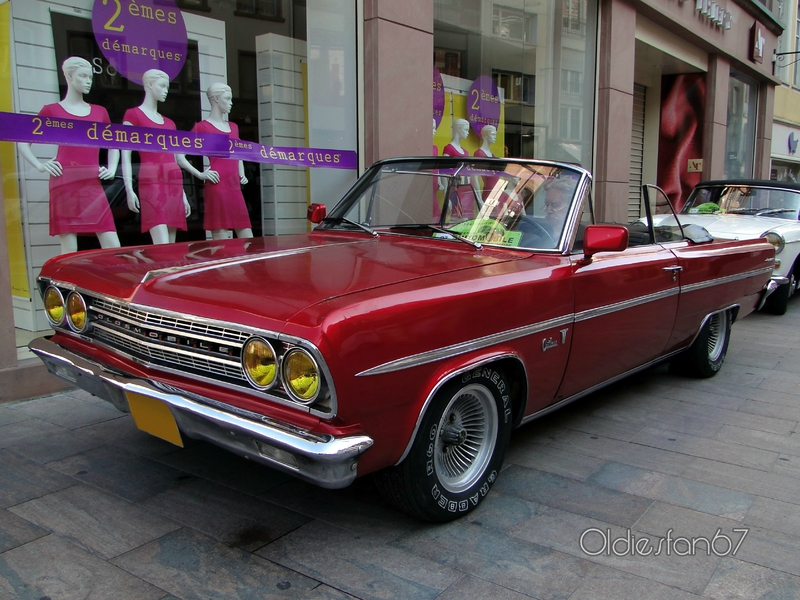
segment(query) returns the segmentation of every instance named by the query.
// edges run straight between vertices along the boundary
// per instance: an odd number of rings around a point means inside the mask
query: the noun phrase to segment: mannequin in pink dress
[[[464,157],[469,156],[469,152],[461,147],[461,142],[469,136],[469,123],[467,120],[458,118],[453,121],[452,130],[452,137],[451,141],[443,150],[442,154],[448,156],[460,156]]]
[[[121,247],[112,214],[100,180],[109,180],[114,177],[119,160],[119,150],[108,150],[108,167],[99,166],[99,148],[60,146],[54,159],[41,162],[34,154],[29,143],[19,143],[20,155],[39,172],[49,174],[50,235],[59,237],[62,254],[77,251],[77,233],[95,233],[102,248]],[[85,102],[83,96],[91,90],[93,76],[91,63],[79,57],[69,57],[61,66],[67,85],[66,95],[60,102],[43,106],[38,115],[54,118],[106,122],[111,122],[105,108]]]
[[[208,173],[217,173],[218,182],[206,178],[204,186],[205,209],[204,214],[204,229],[211,231],[212,239],[225,239],[229,237],[229,232],[232,228],[239,238],[253,238],[249,216],[241,189],[248,181],[244,173],[243,161],[226,158],[211,157]],[[193,131],[204,133],[226,134],[232,139],[239,139],[238,125],[228,121],[227,117],[232,107],[232,90],[228,85],[217,82],[208,87],[207,94],[211,107],[209,118],[194,125]]]
[[[184,155],[158,152],[140,152],[140,168],[138,178],[138,196],[133,187],[131,151],[122,150],[122,169],[129,209],[134,212],[141,212],[141,229],[150,233],[153,243],[160,244],[175,242],[178,229],[186,230],[186,219],[192,211],[183,189],[183,178],[181,168],[203,180],[219,181],[218,175],[210,171],[200,172],[191,165]],[[169,90],[169,76],[161,70],[152,69],[145,72],[141,81],[146,95],[141,106],[126,110],[122,124],[176,131],[174,121],[158,113],[158,103],[165,101]]]

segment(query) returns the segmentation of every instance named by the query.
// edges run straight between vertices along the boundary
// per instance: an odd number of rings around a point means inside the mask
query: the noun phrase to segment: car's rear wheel
[[[378,488],[384,497],[397,507],[420,519],[437,522],[445,522],[459,517],[471,511],[483,500],[500,471],[512,428],[512,420],[508,385],[502,373],[490,365],[467,372],[444,386],[436,395],[424,415],[407,457],[398,465],[377,473],[375,477]]]
[[[788,308],[788,300],[793,296],[797,286],[796,276],[793,269],[789,274],[789,281],[785,284],[780,285],[767,299],[762,310],[771,314],[781,315],[785,314]]]
[[[671,365],[673,371],[686,375],[705,378],[715,375],[721,368],[725,358],[729,342],[732,322],[732,314],[730,310],[726,310],[711,315],[706,321],[696,339],[688,349],[673,359]]]

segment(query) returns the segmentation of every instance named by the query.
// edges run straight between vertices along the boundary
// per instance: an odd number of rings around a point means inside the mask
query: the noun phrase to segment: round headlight
[[[242,358],[242,362],[245,374],[247,378],[253,386],[262,389],[266,389],[273,385],[276,380],[277,372],[277,360],[276,355],[272,347],[268,342],[261,338],[252,338],[246,342],[243,351]]]
[[[85,302],[81,295],[75,292],[71,292],[67,298],[67,318],[71,328],[75,331],[80,333],[86,330],[88,323],[87,314],[87,310]]]
[[[304,403],[311,403],[316,399],[320,388],[320,373],[316,361],[304,350],[296,348],[286,354],[283,361],[283,374],[284,382],[288,392],[296,399]]]
[[[784,249],[785,245],[785,241],[783,237],[777,233],[770,231],[765,234],[764,236],[767,240],[770,243],[774,246],[776,254],[778,254]]]
[[[54,287],[48,287],[45,292],[44,297],[44,301],[45,311],[48,319],[53,326],[61,326],[64,322],[65,311],[64,300],[60,291]]]

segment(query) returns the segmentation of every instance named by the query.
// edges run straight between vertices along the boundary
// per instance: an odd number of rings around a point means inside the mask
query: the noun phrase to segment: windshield
[[[681,211],[685,214],[733,214],[763,216],[767,216],[793,220],[798,220],[798,211],[800,207],[800,191],[782,188],[762,187],[747,185],[721,185],[717,186],[707,186],[695,188]]]
[[[575,207],[579,209],[577,196],[582,178],[589,175],[581,169],[548,162],[471,159],[418,159],[409,161],[387,161],[372,168],[325,220],[323,228],[364,229],[370,233],[425,236],[442,240],[467,242],[477,246],[482,244],[543,249],[555,249],[559,247]]]

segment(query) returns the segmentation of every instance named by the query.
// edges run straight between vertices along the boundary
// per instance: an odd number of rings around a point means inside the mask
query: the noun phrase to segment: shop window
[[[563,140],[580,140],[582,134],[581,127],[581,109],[577,107],[562,106],[560,112],[560,135]]]
[[[521,41],[528,44],[536,44],[536,24],[537,20],[535,15],[528,15],[521,11],[505,7],[495,5],[493,9],[493,34],[498,37],[512,40]]]
[[[755,82],[735,72],[731,72],[729,83],[729,90],[727,118],[724,178],[744,178],[753,176],[754,164],[755,131],[758,96],[758,88]]]
[[[235,15],[239,16],[271,20],[282,20],[281,0],[236,0],[236,8]]]
[[[586,26],[585,11],[582,0],[564,0],[562,18],[562,33],[583,37],[586,35]]]
[[[239,79],[239,95],[242,100],[257,100],[258,93],[257,74],[257,58],[255,52],[245,51],[239,51],[239,58],[237,63]]]
[[[434,64],[441,74],[456,77],[462,77],[462,52],[458,50],[434,48]]]
[[[493,78],[498,88],[504,90],[505,101],[511,103],[521,103],[534,105],[535,101],[535,77],[531,75],[493,70]]]
[[[580,97],[583,92],[582,85],[583,72],[578,71],[562,69],[561,74],[561,92],[563,96],[570,97]]]
[[[208,5],[208,0],[176,0],[176,3],[179,8],[199,11],[208,12],[211,10]]]

